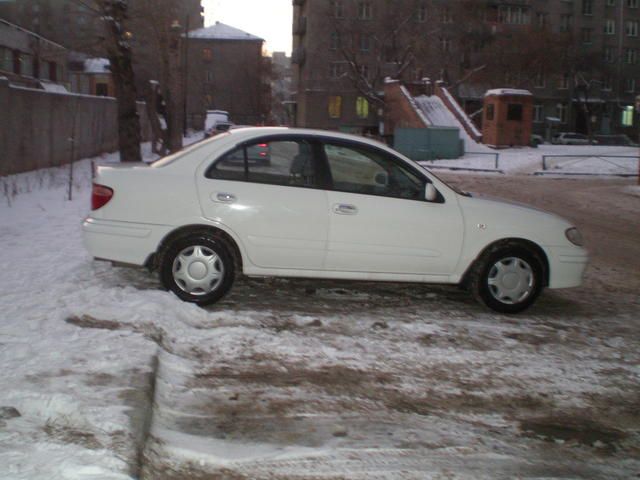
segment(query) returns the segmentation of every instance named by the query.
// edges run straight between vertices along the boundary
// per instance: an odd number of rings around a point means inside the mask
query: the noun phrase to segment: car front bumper
[[[583,277],[588,261],[588,252],[581,247],[568,247],[552,247],[546,249],[549,260],[550,273],[549,278],[549,288],[567,288],[581,286]]]

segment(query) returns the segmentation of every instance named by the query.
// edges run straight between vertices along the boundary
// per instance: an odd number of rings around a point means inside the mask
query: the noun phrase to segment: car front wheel
[[[479,259],[473,274],[472,283],[473,292],[478,299],[492,310],[502,313],[519,313],[533,304],[543,289],[543,271],[542,263],[537,254],[528,248],[519,246],[493,248]]]
[[[165,288],[172,291],[182,300],[202,305],[206,305],[214,303],[224,296],[231,287],[234,279],[234,262],[226,246],[217,238],[201,234],[178,238],[166,248],[162,255],[160,263],[160,279]]]

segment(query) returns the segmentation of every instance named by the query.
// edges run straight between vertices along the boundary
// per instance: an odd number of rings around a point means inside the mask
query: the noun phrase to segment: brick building
[[[559,130],[599,133],[622,132],[637,136],[629,112],[640,85],[640,0],[585,0],[563,1],[533,0],[512,1],[490,0],[402,0],[394,3],[381,0],[294,0],[293,40],[294,86],[298,126],[366,132],[377,130],[379,114],[385,102],[379,102],[385,76],[411,81],[426,77],[445,80],[469,114],[481,109],[485,91],[497,88],[517,88],[530,90],[534,96],[534,131],[544,134],[548,117],[560,119]]]
[[[190,58],[199,57],[203,62],[202,78],[204,82],[205,107],[210,110],[216,109],[228,111],[233,123],[253,125],[265,123],[270,109],[269,101],[269,80],[265,74],[265,61],[263,57],[263,46],[264,40],[248,33],[217,21],[216,24],[205,28],[194,30],[189,33]]]

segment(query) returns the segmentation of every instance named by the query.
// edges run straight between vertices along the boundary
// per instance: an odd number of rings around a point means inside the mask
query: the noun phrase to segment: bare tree
[[[354,15],[345,15],[337,9],[342,7],[333,2],[328,2],[326,15],[333,26],[330,49],[338,51],[347,69],[340,73],[347,77],[355,89],[373,105],[379,107],[384,107],[383,86],[385,77],[401,78],[407,69],[413,66],[419,45],[419,30],[415,21],[415,9],[413,4],[404,2],[400,5],[389,2],[379,3],[375,5],[384,10],[374,12],[378,19],[369,29],[363,29],[361,20],[374,15],[373,11],[366,10],[372,6],[359,11]]]
[[[184,117],[184,91],[186,87],[183,72],[183,64],[185,57],[185,43],[187,39],[185,35],[187,18],[179,3],[174,0],[137,0],[133,15],[132,28],[135,35],[144,39],[146,52],[157,57],[155,62],[159,70],[154,72],[157,76],[161,96],[164,103],[161,113],[165,120],[166,129],[163,135],[166,140],[168,150],[173,152],[182,149]]]
[[[140,121],[137,109],[137,94],[132,59],[132,53],[130,41],[132,35],[125,29],[124,24],[127,19],[128,4],[127,0],[98,0],[106,27],[106,48],[113,76],[118,106],[118,124],[119,146],[121,161],[142,161],[140,146],[141,140]]]
[[[74,0],[76,4],[80,6],[101,20],[103,24],[102,35],[96,35],[96,39],[102,39],[103,47],[109,60],[116,93],[118,117],[118,141],[121,161],[130,162],[138,162],[142,160],[140,146],[141,140],[140,121],[137,109],[137,94],[132,59],[131,39],[132,34],[126,27],[129,8],[128,0]]]

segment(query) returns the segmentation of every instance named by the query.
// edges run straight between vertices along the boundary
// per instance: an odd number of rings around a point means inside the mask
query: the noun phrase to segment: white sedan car
[[[565,220],[539,210],[469,195],[451,188],[427,170],[383,144],[363,138],[333,132],[279,128],[245,128],[224,133],[147,166],[99,166],[93,189],[92,210],[83,226],[85,245],[93,257],[118,263],[145,266],[158,271],[163,285],[183,300],[203,305],[214,303],[229,291],[238,270],[249,276],[267,276],[451,284],[459,284],[471,290],[485,305],[499,312],[516,313],[530,306],[545,287],[560,288],[580,286],[587,258],[579,231]],[[270,162],[251,161],[251,151],[266,151]]]

